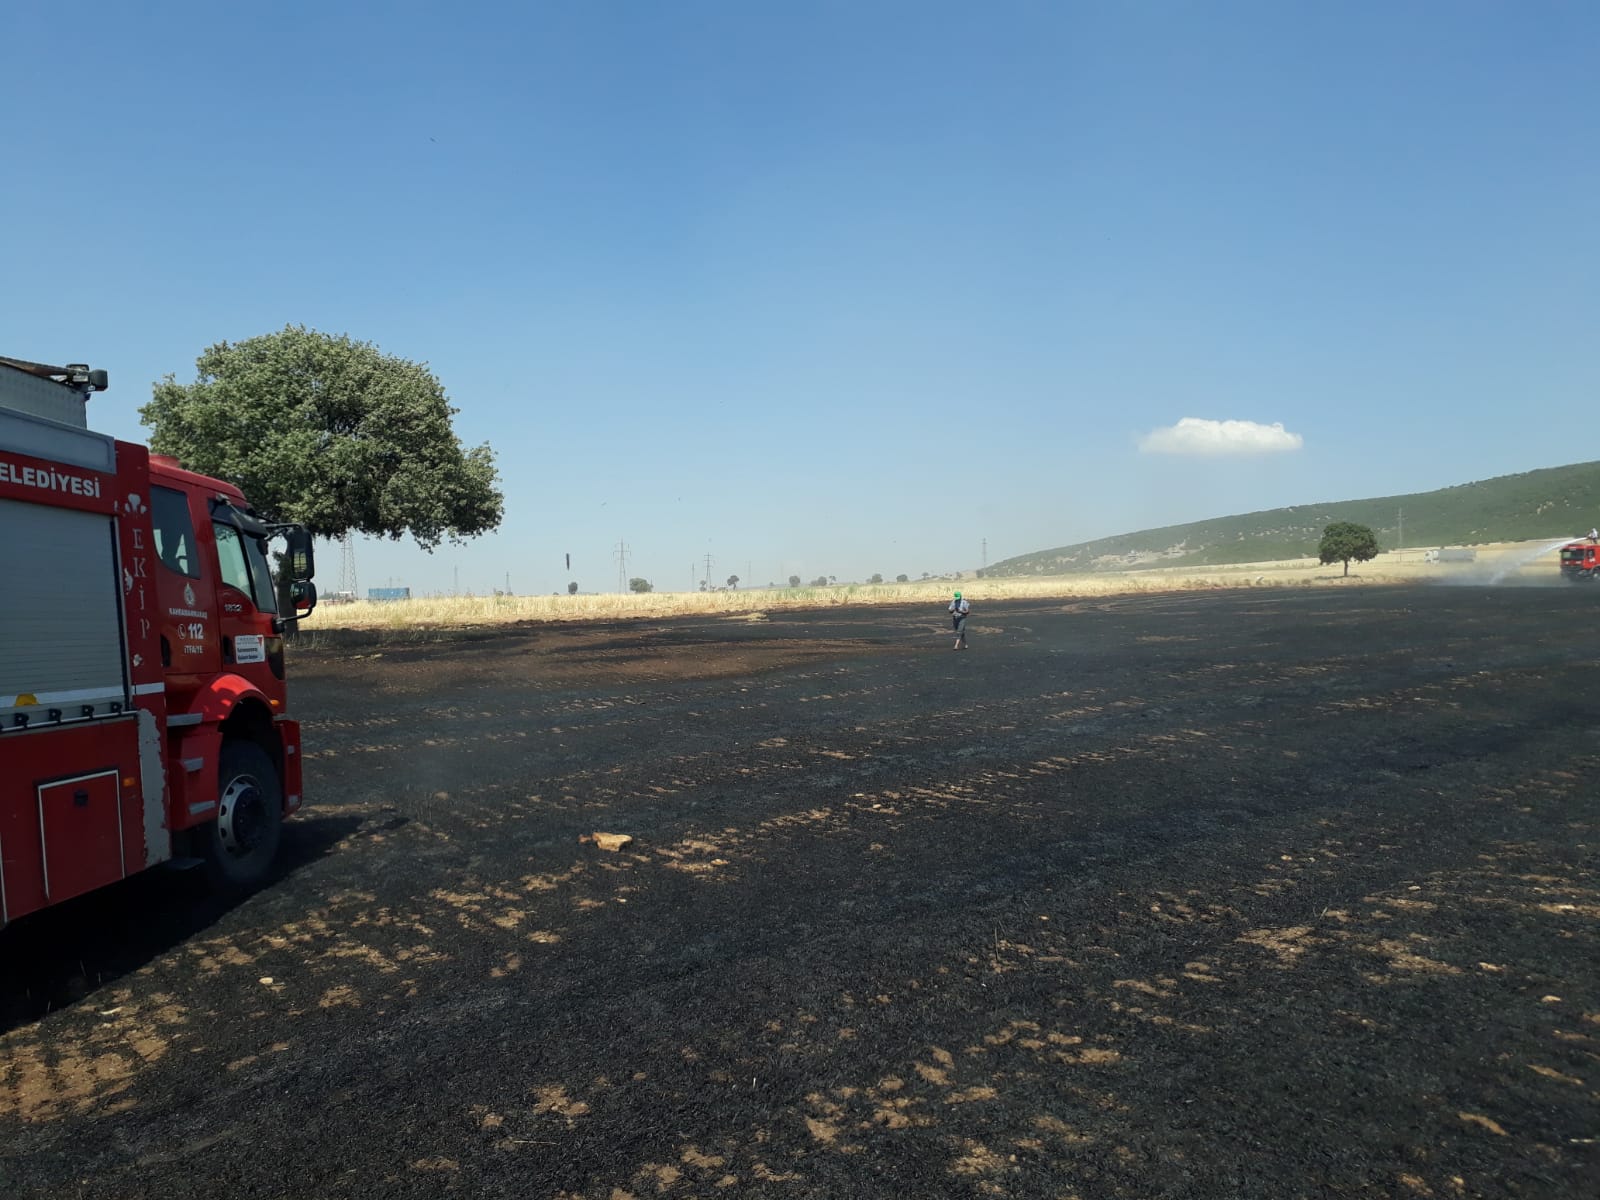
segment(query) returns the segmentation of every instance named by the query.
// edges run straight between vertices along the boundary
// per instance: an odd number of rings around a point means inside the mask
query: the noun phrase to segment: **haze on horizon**
[[[709,552],[712,581],[941,573],[1095,537],[1290,504],[1409,492],[1597,457],[1585,440],[1600,383],[1600,140],[1593,137],[1600,9],[1556,4],[1042,6],[846,5],[396,6],[385,20],[297,1],[259,11],[177,3],[151,11],[70,0],[0,17],[12,46],[73,46],[72,66],[47,53],[16,55],[0,85],[10,123],[0,218],[7,273],[0,354],[105,366],[114,386],[95,402],[95,427],[144,441],[136,411],[163,375],[189,381],[201,349],[302,323],[432,364],[458,407],[457,432],[496,447],[508,504],[499,533],[428,556],[408,543],[359,544],[361,587],[404,582],[419,591],[615,589],[619,540],[631,549],[626,573],[683,590]]]

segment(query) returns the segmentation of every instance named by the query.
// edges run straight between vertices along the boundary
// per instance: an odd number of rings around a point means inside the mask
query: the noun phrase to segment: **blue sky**
[[[1587,3],[767,3],[126,5],[58,2],[4,9],[0,139],[0,354],[106,366],[114,388],[95,402],[97,428],[142,440],[135,410],[167,372],[187,381],[202,348],[302,323],[431,363],[452,396],[462,439],[496,447],[508,503],[502,531],[461,548],[362,543],[360,584],[449,590],[615,588],[617,541],[658,588],[684,588],[708,551],[716,579],[943,572],[1029,551],[1133,529],[1285,504],[1403,492],[1600,456],[1591,439],[1600,395],[1600,7]],[[1182,438],[1148,436],[1185,419],[1284,426],[1277,452],[1188,455]]]

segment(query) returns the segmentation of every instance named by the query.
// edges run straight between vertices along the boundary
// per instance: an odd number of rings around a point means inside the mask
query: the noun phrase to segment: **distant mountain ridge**
[[[1600,522],[1600,462],[1588,462],[1497,477],[1421,493],[1293,506],[1135,532],[1009,558],[990,565],[983,574],[996,577],[1069,574],[1162,567],[1216,565],[1314,556],[1323,528],[1332,521],[1350,521],[1372,527],[1383,550],[1395,549],[1401,509],[1406,548],[1474,544],[1578,536]]]

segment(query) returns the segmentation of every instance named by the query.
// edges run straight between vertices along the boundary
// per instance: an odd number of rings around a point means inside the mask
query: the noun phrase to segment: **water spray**
[[[1489,584],[1494,585],[1502,583],[1507,576],[1558,548],[1569,543],[1580,539],[1568,536],[1557,539],[1534,550],[1524,552],[1509,563],[1499,566],[1489,578]]]

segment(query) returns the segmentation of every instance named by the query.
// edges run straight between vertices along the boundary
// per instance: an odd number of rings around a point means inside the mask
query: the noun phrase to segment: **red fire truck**
[[[300,527],[267,526],[234,486],[184,470],[176,461],[88,429],[87,402],[107,385],[106,372],[0,358],[0,563],[4,563],[4,613],[0,617],[0,925],[164,862],[198,860],[222,890],[245,890],[265,880],[278,848],[282,819],[301,805],[300,732],[286,710],[283,632],[316,605],[311,537]],[[266,546],[275,535],[286,539],[286,612],[281,613]]]
[[[1571,542],[1561,547],[1559,569],[1562,577],[1571,582],[1593,582],[1600,574],[1600,541],[1590,538]]]

